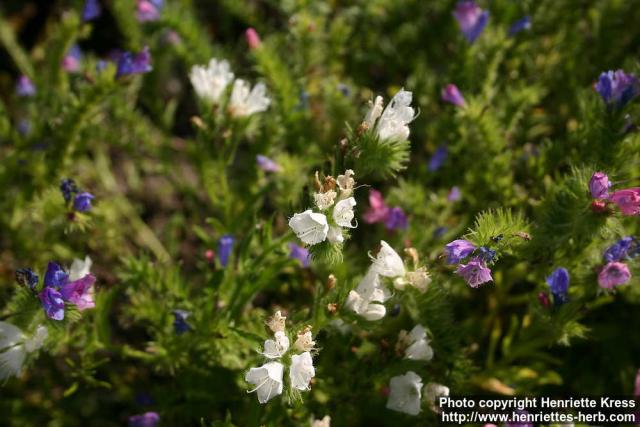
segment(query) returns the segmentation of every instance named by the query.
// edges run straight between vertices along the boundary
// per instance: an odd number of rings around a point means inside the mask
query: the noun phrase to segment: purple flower
[[[23,268],[16,270],[15,276],[18,283],[24,286],[28,286],[32,291],[36,287],[39,281],[39,277],[32,269],[28,268]]]
[[[609,199],[619,207],[623,215],[633,216],[640,215],[640,188],[630,188],[616,191],[610,195]]]
[[[174,323],[173,321],[174,330],[177,335],[181,335],[187,331],[191,330],[191,326],[186,322],[187,317],[192,313],[184,310],[173,310],[172,313],[174,316]]]
[[[67,282],[68,278],[68,274],[64,271],[60,265],[54,262],[49,262],[47,268],[44,279],[44,286],[47,287],[59,288]]]
[[[72,194],[78,192],[78,189],[73,179],[63,179],[60,184],[60,187],[59,187],[64,199],[67,203],[71,200]]]
[[[218,246],[218,250],[217,250],[220,262],[222,266],[226,266],[232,251],[235,240],[232,235],[224,235],[219,239]]]
[[[31,124],[30,120],[26,119],[21,119],[18,123],[17,128],[18,132],[22,135],[26,135],[30,132],[31,128]]]
[[[136,16],[139,22],[144,22],[155,21],[160,18],[160,13],[163,7],[163,0],[137,0],[137,7]]]
[[[280,172],[281,168],[276,162],[269,158],[263,155],[256,155],[256,161],[259,167],[265,172],[271,172],[275,173]]]
[[[460,200],[461,198],[461,192],[459,188],[460,187],[455,186],[451,188],[449,194],[448,192],[447,200],[451,202],[455,202]]]
[[[117,66],[116,77],[119,77],[129,75],[146,73],[152,70],[151,61],[151,56],[148,47],[145,47],[142,51],[136,54],[129,52],[125,52],[117,54],[116,55]]]
[[[528,16],[524,16],[513,23],[510,28],[508,32],[509,36],[513,37],[515,35],[520,32],[524,30],[528,30],[531,28],[531,24],[530,17]]]
[[[92,208],[91,201],[96,197],[91,194],[87,192],[77,193],[74,199],[74,209],[79,212],[89,212]]]
[[[464,107],[466,104],[465,100],[462,94],[458,88],[455,84],[449,84],[444,88],[442,89],[441,93],[441,97],[443,101],[450,103],[459,107]]]
[[[146,413],[139,415],[130,416],[128,420],[128,427],[156,427],[160,419],[159,413],[154,412],[146,412]]]
[[[387,217],[389,212],[389,208],[384,201],[382,194],[378,191],[370,188],[369,195],[369,200],[370,208],[363,214],[363,218],[365,222],[370,224],[373,223],[385,221]]]
[[[605,250],[603,254],[603,258],[605,262],[609,262],[620,261],[628,257],[630,249],[634,246],[635,240],[633,237],[628,236],[621,239],[617,242]]]
[[[599,93],[608,108],[614,107],[621,108],[640,93],[640,83],[634,74],[627,74],[621,69],[616,71],[602,72],[595,86],[595,90]]]
[[[82,52],[77,44],[72,46],[65,56],[62,61],[62,66],[65,71],[72,73],[76,73],[80,71],[81,67]]]
[[[448,229],[447,227],[443,226],[439,226],[434,230],[433,235],[434,238],[438,238],[438,239],[442,237],[447,233]]]
[[[608,191],[611,186],[611,182],[606,174],[602,172],[595,172],[590,179],[589,183],[589,187],[592,197],[596,199],[606,199],[608,196]]]
[[[66,283],[60,287],[60,293],[63,299],[77,305],[78,310],[82,311],[86,309],[94,308],[95,306],[91,289],[96,280],[95,276],[88,274],[81,278],[81,279],[71,282]]]
[[[611,289],[616,286],[624,284],[631,278],[631,274],[626,264],[618,262],[610,262],[604,266],[598,275],[598,282],[600,287],[606,289]]]
[[[447,255],[447,263],[452,264],[457,264],[465,258],[472,254],[476,248],[472,243],[466,240],[462,239],[458,239],[451,242],[445,246],[445,252]]]
[[[453,14],[464,36],[468,42],[473,43],[482,32],[487,24],[490,12],[482,10],[474,1],[468,0],[464,1],[459,1]]]
[[[304,268],[309,267],[310,263],[310,257],[309,250],[294,243],[289,243],[289,251],[290,249],[289,257],[293,259],[297,259],[301,263]]]
[[[547,277],[546,282],[549,287],[552,294],[554,298],[554,303],[557,305],[562,305],[568,301],[568,289],[570,281],[570,277],[568,272],[565,268],[561,267],[553,271],[551,275]]]
[[[430,172],[434,172],[441,168],[443,164],[446,160],[448,156],[448,150],[446,145],[440,145],[436,150],[430,159],[428,165],[428,169]]]
[[[351,95],[351,89],[347,84],[343,83],[338,83],[337,88],[339,92],[341,92],[343,96],[348,97]]]
[[[39,298],[47,316],[48,317],[55,320],[64,320],[64,302],[61,294],[56,288],[46,286],[39,294]]]
[[[478,248],[478,258],[482,259],[484,262],[489,263],[493,262],[496,256],[497,255],[495,250],[482,246]]]
[[[484,263],[481,259],[476,257],[471,259],[467,265],[460,264],[455,273],[462,276],[469,286],[476,288],[482,284],[493,280],[491,275],[491,271]]]
[[[388,212],[387,218],[385,220],[385,224],[387,229],[391,230],[406,229],[408,225],[408,221],[406,215],[400,207],[392,207]]]
[[[35,95],[36,91],[35,86],[28,76],[22,74],[18,79],[16,86],[16,94],[21,97],[29,97]]]
[[[82,18],[83,22],[88,22],[97,18],[101,15],[102,10],[98,0],[86,0],[83,9],[82,14]]]

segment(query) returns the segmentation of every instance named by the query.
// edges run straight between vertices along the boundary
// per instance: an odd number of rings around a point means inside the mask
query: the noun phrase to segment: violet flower
[[[25,75],[21,75],[18,79],[16,86],[16,94],[20,97],[29,97],[35,95],[36,91],[35,86],[29,77]]]
[[[128,419],[128,427],[156,427],[160,421],[160,417],[158,413],[154,412],[148,412],[138,415],[130,416]]]
[[[230,256],[232,252],[233,247],[235,240],[233,236],[229,235],[223,235],[219,240],[218,245],[218,249],[217,251],[220,262],[223,267],[227,265]]]
[[[37,285],[39,281],[39,276],[30,268],[22,268],[17,270],[16,271],[15,276],[18,283],[24,286],[28,286],[33,291]]]
[[[546,280],[554,299],[554,305],[561,305],[568,302],[568,289],[570,281],[570,277],[568,272],[565,268],[561,267],[553,271],[552,273]]]
[[[89,212],[92,208],[91,201],[96,197],[91,194],[87,192],[77,193],[74,199],[74,209],[79,212]]]
[[[603,254],[603,258],[605,262],[621,261],[629,256],[630,249],[639,247],[638,246],[634,237],[628,236],[621,239],[614,244],[607,248]]]
[[[442,100],[449,103],[459,107],[465,107],[466,103],[464,98],[462,94],[458,88],[455,84],[449,84],[444,88],[443,88],[441,92],[441,96]]]
[[[640,188],[630,188],[616,191],[609,196],[609,199],[619,207],[623,215],[633,216],[636,215],[640,215]]]
[[[531,27],[531,21],[529,16],[524,16],[513,23],[510,28],[507,34],[511,37],[515,36],[518,33],[525,30],[529,30]]]
[[[440,145],[431,157],[428,164],[428,169],[430,172],[434,172],[441,168],[443,164],[446,160],[448,156],[448,150],[446,145]]]
[[[92,274],[88,274],[83,277],[72,282],[69,282],[61,286],[60,293],[63,299],[72,303],[75,304],[80,311],[93,308],[95,307],[95,303],[93,299],[93,294],[91,289],[97,279]]]
[[[589,183],[589,187],[592,197],[596,199],[605,199],[609,196],[608,191],[611,186],[611,182],[606,174],[602,172],[595,172],[590,179]]]
[[[151,56],[148,47],[145,47],[142,51],[138,53],[124,52],[116,55],[117,66],[116,77],[146,73],[152,71],[151,60]]]
[[[289,258],[299,260],[303,267],[309,267],[310,263],[310,255],[309,250],[305,248],[294,243],[289,243],[289,251],[290,249]]]
[[[80,71],[81,65],[82,53],[79,46],[75,43],[69,50],[62,60],[62,68],[66,71],[72,73],[76,73]]]
[[[595,86],[595,90],[599,93],[608,108],[616,108],[618,109],[623,107],[640,93],[640,82],[635,75],[626,73],[621,69],[616,71],[602,72]]]
[[[54,320],[58,320],[59,321],[64,319],[64,301],[61,294],[58,290],[53,287],[45,286],[38,296],[44,309],[47,316],[48,317]]]
[[[174,330],[177,335],[182,335],[182,334],[191,330],[191,326],[186,322],[187,317],[189,317],[191,313],[187,311],[183,310],[173,310],[172,313],[174,316],[174,320],[173,324]]]
[[[618,262],[610,262],[604,266],[598,275],[598,282],[600,287],[606,289],[611,289],[617,286],[627,283],[631,277],[631,274],[626,264]]]
[[[93,20],[99,17],[102,12],[101,7],[98,0],[86,0],[83,9],[82,14],[82,18],[83,22],[88,22]]]
[[[263,155],[256,155],[256,161],[259,167],[265,172],[269,172],[276,173],[281,171],[280,167],[275,161],[270,158]]]
[[[482,284],[493,280],[491,275],[491,271],[480,258],[476,257],[470,260],[468,264],[460,264],[456,270],[456,274],[460,275],[467,283],[470,287],[477,288]]]
[[[463,239],[459,239],[451,242],[445,246],[445,252],[447,256],[447,263],[452,264],[457,264],[470,255],[475,251],[476,247],[469,241]]]
[[[464,36],[470,44],[472,43],[477,39],[484,29],[488,22],[489,12],[482,9],[473,1],[469,0],[464,0],[457,3],[456,8],[453,14]]]

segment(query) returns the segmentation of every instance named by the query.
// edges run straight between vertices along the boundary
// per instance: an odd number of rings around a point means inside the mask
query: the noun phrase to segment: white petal
[[[381,241],[381,248],[376,258],[372,258],[373,267],[378,274],[388,277],[395,277],[404,276],[405,272],[405,268],[401,257],[385,241]]]
[[[283,331],[279,331],[274,334],[276,340],[269,339],[264,342],[264,356],[271,359],[275,358],[279,358],[283,356],[289,348],[290,343],[288,338]]]
[[[384,305],[376,303],[370,303],[362,313],[362,317],[370,321],[376,321],[382,319],[386,314],[386,309]]]
[[[11,347],[23,341],[24,339],[24,335],[20,329],[14,325],[8,322],[0,321],[0,351],[8,347]]]
[[[313,366],[313,362],[309,352],[305,352],[299,355],[293,355],[291,359],[290,376],[291,386],[299,390],[308,390],[310,381],[315,375],[315,370]]]
[[[75,281],[80,279],[84,277],[88,274],[90,274],[90,270],[92,265],[92,261],[90,257],[86,256],[84,260],[74,259],[69,270],[69,281]]]
[[[406,413],[410,415],[418,415],[421,409],[420,406],[422,384],[422,380],[416,373],[409,371],[404,375],[393,377],[390,381],[390,391],[386,407],[389,409]]]
[[[437,399],[441,397],[449,396],[450,391],[448,387],[440,384],[431,382],[431,383],[426,384],[423,391],[425,396],[425,399],[428,403],[430,408],[435,412],[439,412],[439,409],[436,403]]]
[[[246,381],[257,386],[253,391],[257,392],[259,403],[265,403],[274,397],[282,393],[283,385],[282,381],[284,366],[278,362],[270,362],[258,368],[251,368],[245,377]]]
[[[433,358],[433,350],[428,343],[427,339],[421,339],[416,341],[408,347],[405,351],[405,356],[407,359],[428,361]]]
[[[412,342],[414,342],[421,339],[426,339],[427,337],[425,328],[422,325],[418,324],[409,332],[409,337]]]
[[[355,198],[351,197],[340,201],[335,205],[333,212],[333,216],[334,220],[338,225],[342,227],[354,228],[358,225],[352,225],[351,223],[354,217],[354,212],[353,208],[356,204]]]
[[[4,381],[10,377],[19,375],[25,358],[26,353],[23,345],[18,345],[8,349],[0,354],[0,381]]]
[[[372,104],[370,101],[370,108],[368,112],[365,117],[364,121],[368,126],[369,128],[373,128],[375,121],[379,118],[382,113],[383,109],[383,99],[381,96],[377,96]]]
[[[48,331],[46,327],[42,325],[39,325],[36,330],[34,336],[28,340],[25,341],[25,350],[29,353],[33,352],[33,351],[37,350],[43,346],[44,342],[48,336]]]
[[[304,243],[312,245],[322,242],[326,239],[329,228],[326,216],[319,213],[314,213],[310,210],[303,211],[305,212],[295,214],[289,221],[289,226],[294,232]]]

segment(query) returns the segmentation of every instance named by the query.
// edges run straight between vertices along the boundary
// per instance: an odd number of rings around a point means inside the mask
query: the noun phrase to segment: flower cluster
[[[404,290],[407,285],[412,286],[424,293],[431,280],[425,267],[418,267],[413,271],[407,271],[401,258],[393,248],[385,241],[380,241],[381,247],[375,258],[370,254],[372,264],[363,278],[355,289],[349,292],[344,306],[367,320],[373,321],[382,319],[386,314],[386,309],[383,304],[390,298],[392,294],[383,281],[384,277],[392,279],[394,287],[399,290]],[[417,254],[414,250],[410,250],[415,264],[417,264]]]
[[[451,242],[445,246],[445,251],[447,258],[447,263],[452,264],[459,264],[455,273],[462,276],[469,286],[476,288],[482,284],[493,280],[491,274],[491,270],[487,267],[487,263],[492,263],[497,253],[493,250],[483,246],[478,248],[471,242],[463,239],[459,239]],[[461,261],[474,254],[467,264],[462,264]]]
[[[289,383],[292,388],[299,391],[305,391],[310,389],[310,383],[315,374],[311,353],[315,351],[313,338],[309,326],[299,332],[293,345],[293,349],[299,353],[289,356],[290,342],[285,330],[286,317],[282,316],[280,311],[277,311],[267,324],[274,335],[273,339],[267,339],[264,343],[264,348],[262,355],[270,361],[257,368],[251,368],[245,377],[246,382],[256,385],[254,389],[248,392],[256,392],[260,403],[265,403],[283,392],[283,375],[285,367],[289,367]]]
[[[598,280],[599,286],[603,289],[612,289],[617,286],[622,285],[627,283],[631,277],[631,273],[628,266],[622,261],[629,260],[640,253],[640,243],[633,237],[629,236],[623,238],[605,250],[603,254],[603,259],[606,264],[601,268],[598,274]]]
[[[39,325],[31,336],[26,336],[20,328],[8,322],[0,321],[0,361],[0,382],[5,380],[12,376],[19,376],[27,354],[32,353],[42,347],[48,336],[47,328],[43,325]]]
[[[208,104],[213,105],[221,104],[222,95],[233,80],[233,85],[228,102],[228,112],[235,117],[245,117],[260,112],[266,111],[272,100],[267,96],[266,87],[263,83],[258,83],[253,88],[244,80],[235,78],[228,61],[212,58],[207,66],[195,65],[190,71],[190,80],[198,97]]]
[[[319,181],[318,173],[316,173],[316,191],[313,196],[315,207],[319,212],[308,209],[301,213],[296,213],[289,221],[289,225],[299,239],[307,245],[315,245],[327,240],[331,243],[342,243],[345,239],[342,229],[357,228],[357,222],[353,222],[355,214],[353,209],[357,202],[352,196],[355,184],[354,171],[349,169],[343,175],[339,175],[337,179],[330,176],[325,177],[323,182]]]
[[[73,209],[78,212],[88,212],[93,208],[91,203],[95,196],[88,192],[79,189],[73,179],[63,179],[60,184],[60,190],[64,199],[67,204],[72,204]]]
[[[61,266],[54,262],[49,262],[44,279],[44,285],[38,296],[40,300],[47,317],[56,320],[64,320],[65,302],[73,303],[80,311],[96,307],[93,298],[93,288],[96,278],[89,272],[92,262],[90,258],[86,257],[84,261],[77,259],[73,262],[68,272],[63,270]],[[35,285],[30,286],[34,292],[37,285],[37,280]],[[25,276],[21,275],[18,277],[22,278]]]
[[[595,172],[591,177],[589,183],[589,189],[592,197],[595,199],[592,204],[592,208],[596,211],[604,211],[607,201],[617,205],[623,215],[632,216],[640,215],[640,187],[622,189],[610,192],[612,185],[607,175],[603,172]]]
[[[367,113],[361,126],[362,131],[371,130],[381,140],[407,140],[410,134],[409,123],[413,121],[416,117],[414,109],[411,107],[412,97],[412,92],[400,89],[385,108],[383,108],[383,97],[377,96],[374,102],[370,102],[369,110]]]
[[[370,224],[379,222],[384,223],[387,229],[390,230],[406,229],[408,225],[407,217],[401,207],[391,207],[386,204],[382,195],[379,191],[372,189],[369,192],[369,200],[370,208],[362,215],[365,222]]]

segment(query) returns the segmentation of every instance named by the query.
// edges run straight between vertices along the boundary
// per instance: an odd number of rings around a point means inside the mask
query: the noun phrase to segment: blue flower
[[[96,197],[91,194],[87,192],[83,192],[77,194],[74,199],[74,209],[79,212],[89,212],[92,208],[91,201]]]
[[[434,172],[441,168],[443,164],[446,160],[448,156],[448,148],[444,145],[440,145],[436,150],[429,161],[428,168],[429,172]]]
[[[309,267],[310,263],[310,255],[309,250],[305,248],[294,243],[289,243],[289,251],[290,249],[289,257],[292,259],[297,259],[301,263],[304,268]]]
[[[190,330],[191,330],[191,326],[185,321],[190,314],[190,312],[182,310],[173,310],[172,313],[174,316],[174,321],[173,323],[175,334],[180,335]]]
[[[45,287],[49,287],[58,288],[62,286],[67,282],[68,278],[68,274],[64,271],[60,265],[54,262],[49,262],[47,268],[44,279],[44,283]]]
[[[34,290],[39,281],[38,275],[29,268],[22,268],[17,270],[16,271],[15,276],[18,283],[22,285],[27,286],[31,289]]]
[[[56,288],[46,286],[39,294],[39,298],[47,316],[48,317],[55,320],[64,320],[64,301],[60,292]]]
[[[434,230],[433,235],[434,238],[438,238],[438,239],[442,237],[447,233],[448,229],[447,227],[443,226],[439,226]]]
[[[483,31],[488,22],[489,12],[482,10],[474,1],[468,0],[463,1],[459,1],[453,14],[464,36],[469,43],[473,43]]]
[[[71,200],[72,196],[72,194],[78,192],[78,189],[73,179],[63,179],[60,184],[60,187],[59,187],[64,199],[67,203]]]
[[[482,246],[477,250],[479,251],[478,256],[482,259],[487,263],[490,263],[495,259],[496,255],[496,251],[486,247]]]
[[[385,225],[387,229],[391,230],[406,229],[408,226],[408,221],[406,216],[403,210],[399,207],[392,207],[388,212],[387,218],[385,220]]]
[[[636,241],[633,237],[629,236],[623,238],[605,250],[603,254],[603,258],[605,262],[621,261],[629,256],[630,249],[635,246],[637,247]]]
[[[256,161],[259,167],[265,172],[269,172],[276,173],[281,170],[280,166],[273,160],[263,155],[256,155]]]
[[[524,17],[519,19],[512,24],[508,32],[509,36],[513,37],[515,35],[520,32],[524,30],[528,30],[531,28],[531,24],[530,17],[528,16],[524,16]]]
[[[640,83],[634,74],[627,74],[622,70],[616,71],[610,71],[601,73],[598,81],[595,86],[595,90],[599,93],[608,108],[614,107],[620,109],[640,93]]]
[[[463,260],[474,252],[476,248],[472,243],[466,240],[462,239],[458,239],[451,242],[445,246],[445,252],[447,255],[447,263],[452,264],[456,264]]]
[[[16,86],[16,94],[21,97],[29,97],[35,95],[36,91],[35,86],[28,76],[22,74],[18,79]]]
[[[82,14],[82,18],[83,22],[88,22],[97,18],[101,15],[102,10],[98,0],[86,0],[83,9]]]
[[[219,259],[222,266],[226,266],[232,251],[235,240],[232,235],[225,235],[220,238],[218,245],[218,251],[217,249]]]
[[[553,271],[551,275],[547,277],[546,281],[554,298],[554,305],[562,305],[568,301],[568,289],[570,281],[570,277],[567,269],[560,267]]]
[[[146,73],[152,70],[151,61],[151,56],[148,47],[145,47],[142,51],[136,54],[129,52],[124,52],[118,55],[117,56],[117,66],[116,77],[119,77],[129,75]]]

